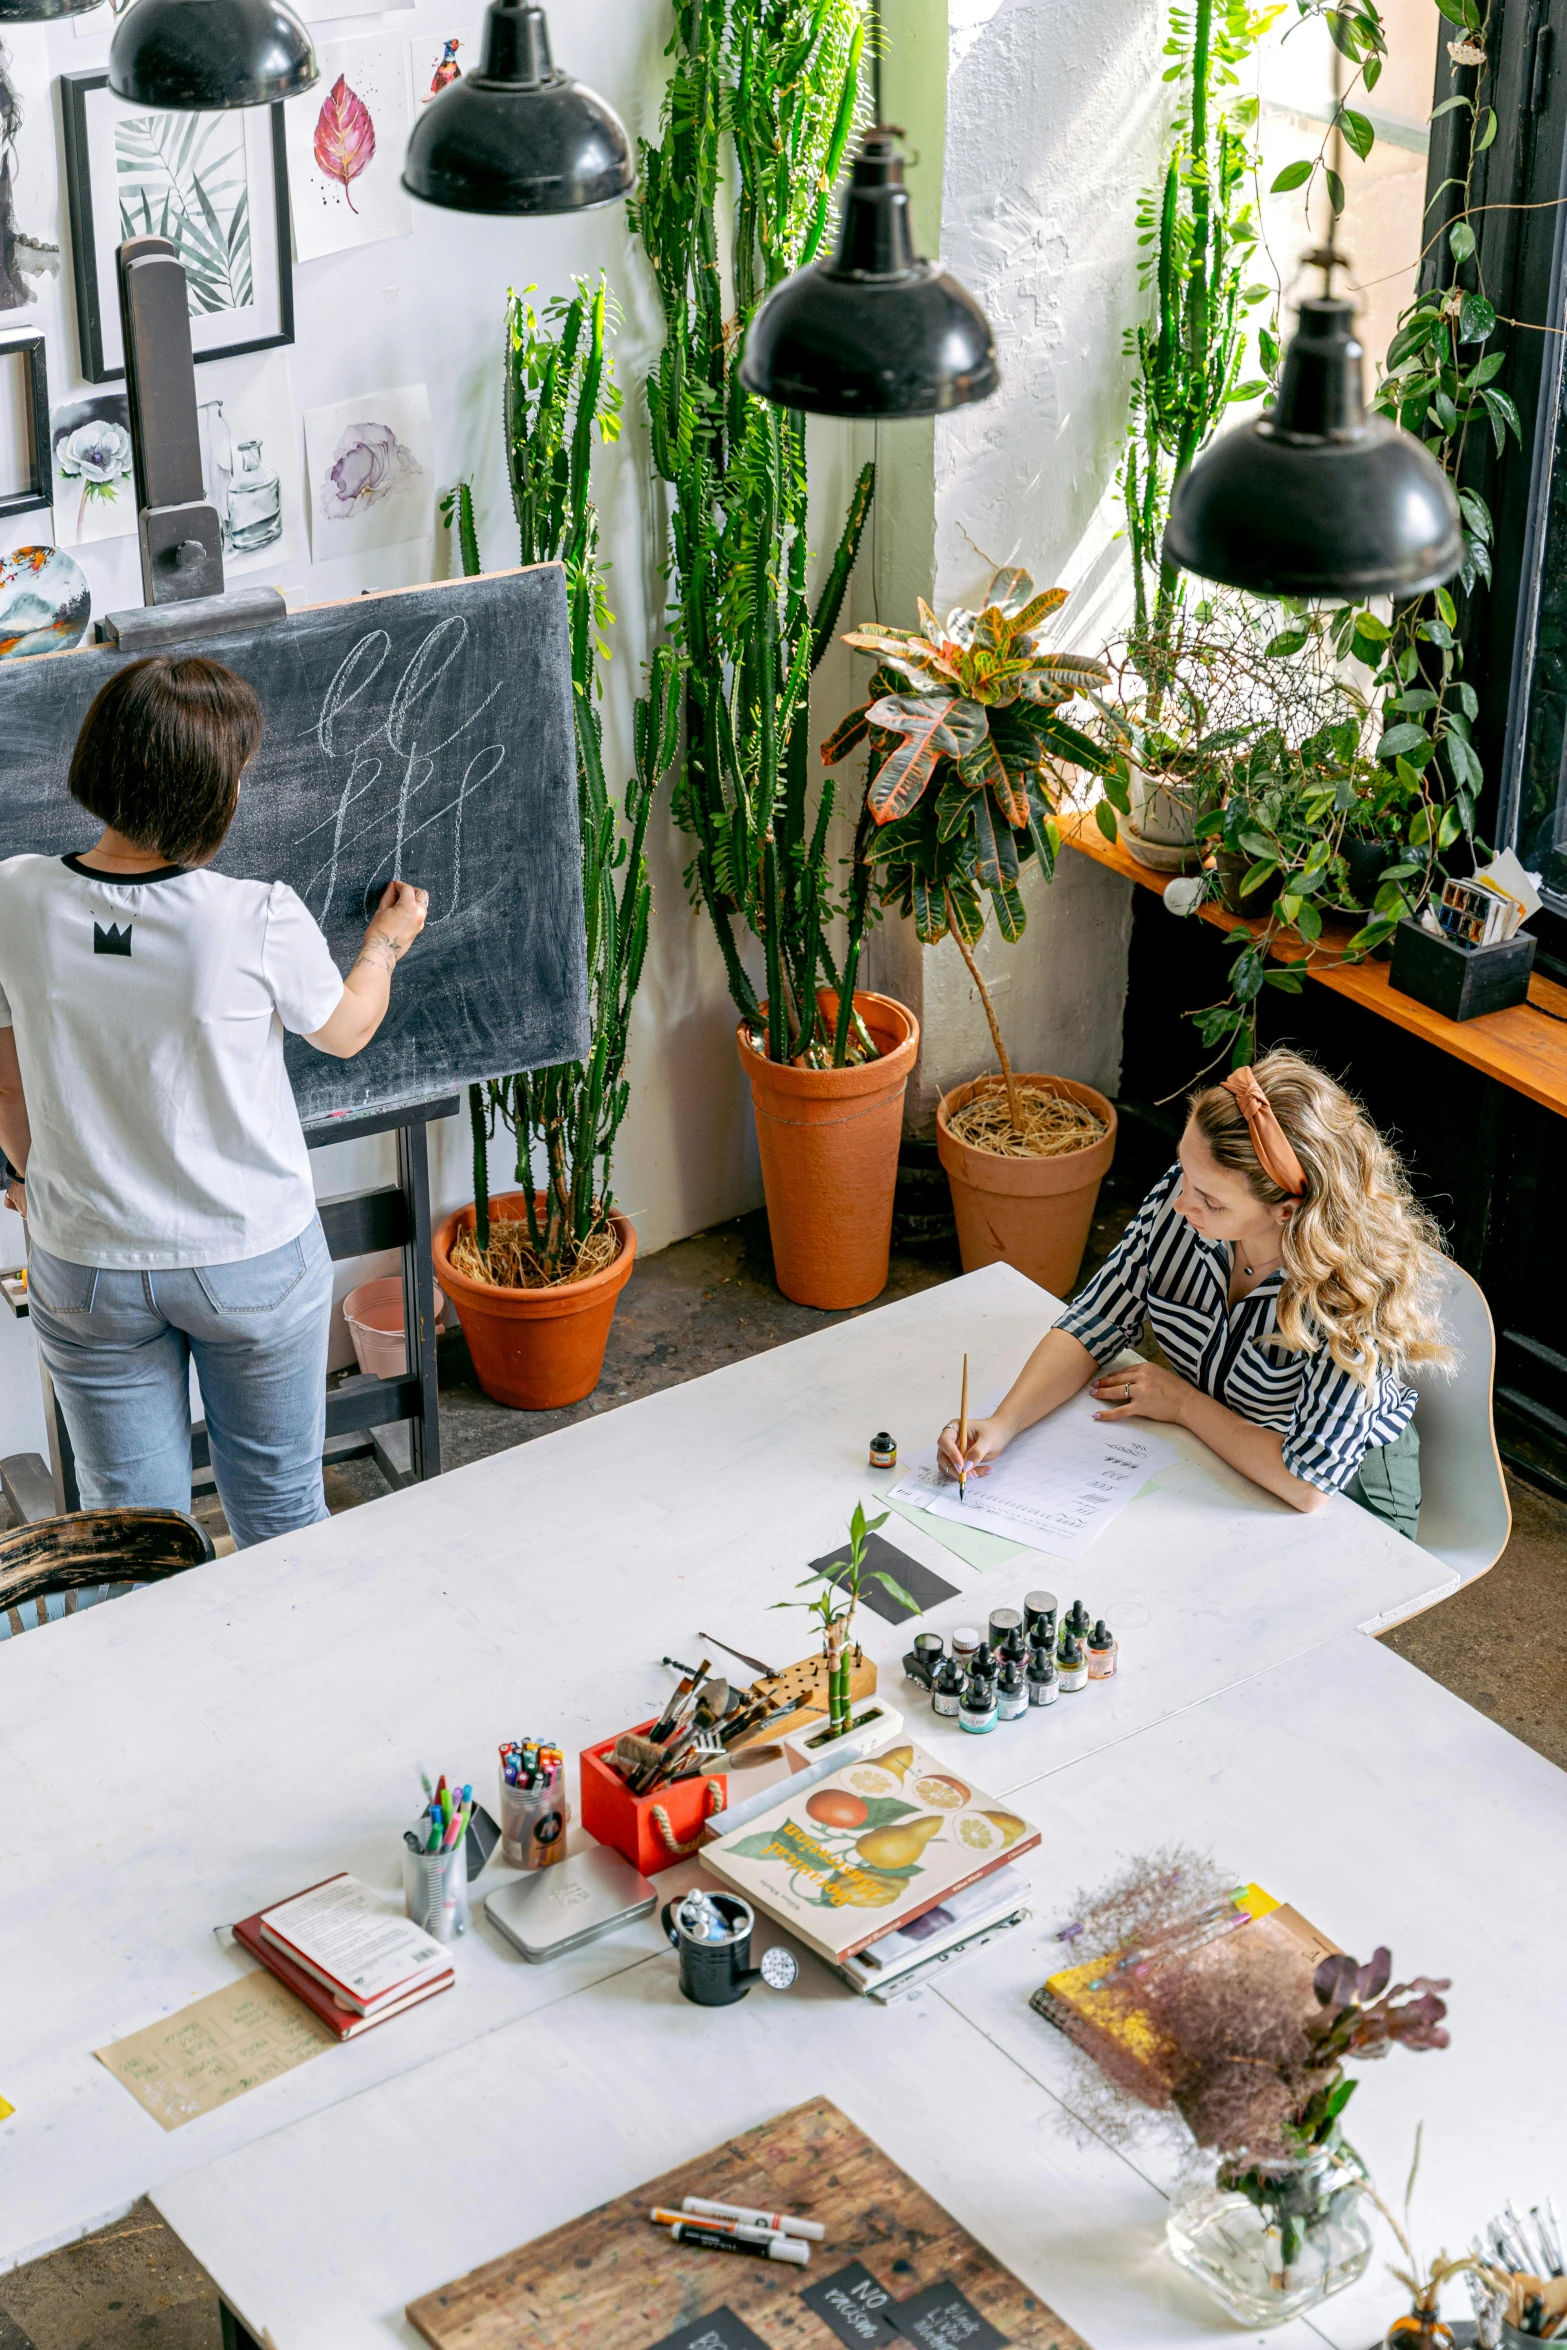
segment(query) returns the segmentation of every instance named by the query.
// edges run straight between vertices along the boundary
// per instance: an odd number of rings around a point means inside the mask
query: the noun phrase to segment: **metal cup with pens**
[[[463,1936],[469,1924],[468,1857],[464,1839],[446,1849],[419,1853],[405,1846],[403,1857],[403,1881],[406,1915],[439,1943],[450,1943]]]

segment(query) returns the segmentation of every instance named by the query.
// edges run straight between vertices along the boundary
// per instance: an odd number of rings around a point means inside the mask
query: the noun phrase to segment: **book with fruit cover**
[[[913,1744],[902,1744],[874,1757],[855,1759],[802,1792],[790,1795],[703,1851],[703,1861],[748,1901],[788,1927],[803,1943],[834,1966],[1040,1843],[1040,1831],[996,1799]]]

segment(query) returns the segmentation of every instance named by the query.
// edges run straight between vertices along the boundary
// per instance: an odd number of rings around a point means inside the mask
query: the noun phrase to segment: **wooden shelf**
[[[1306,962],[1311,978],[1559,1115],[1567,1116],[1567,989],[1541,976],[1532,976],[1528,1003],[1458,1024],[1390,987],[1387,961],[1346,964],[1335,959],[1352,933],[1352,925],[1326,920],[1323,941],[1311,949],[1293,931],[1280,934],[1269,951],[1275,961]],[[1170,877],[1138,864],[1120,841],[1106,841],[1090,813],[1066,814],[1059,819],[1064,842],[1100,864],[1149,890],[1161,892]],[[1256,936],[1264,926],[1209,903],[1200,918],[1223,930],[1247,929]]]

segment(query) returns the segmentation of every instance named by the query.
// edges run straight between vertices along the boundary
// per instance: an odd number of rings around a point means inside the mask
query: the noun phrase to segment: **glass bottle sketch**
[[[231,432],[223,413],[223,403],[220,398],[201,403],[199,410],[199,438],[204,492],[217,514],[227,543],[229,487],[234,471],[234,452]]]
[[[281,493],[278,473],[262,468],[262,443],[258,437],[239,442],[240,470],[231,483],[228,495],[227,539],[235,553],[255,552],[281,538]]]

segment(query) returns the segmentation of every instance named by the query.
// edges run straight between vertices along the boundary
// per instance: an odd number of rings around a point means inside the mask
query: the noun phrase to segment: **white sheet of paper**
[[[933,1447],[919,1455],[892,1495],[939,1517],[963,1522],[1066,1560],[1077,1560],[1151,1475],[1178,1457],[1174,1446],[1137,1421],[1098,1422],[1095,1400],[1085,1390],[1014,1441],[986,1476],[969,1478],[965,1502],[955,1483],[941,1476]]]

